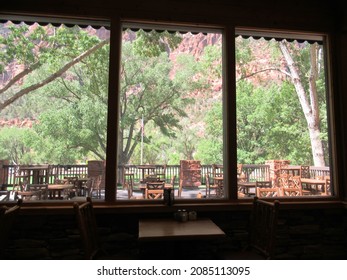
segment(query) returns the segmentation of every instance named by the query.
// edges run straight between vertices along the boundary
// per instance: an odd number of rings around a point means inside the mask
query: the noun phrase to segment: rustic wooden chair
[[[310,166],[302,165],[300,167],[300,177],[303,178],[310,178]]]
[[[155,175],[160,179],[158,180],[165,181],[166,179],[166,171],[167,165],[165,164],[163,165],[162,165],[156,168],[155,173]]]
[[[221,258],[228,259],[253,260],[269,259],[273,259],[275,251],[276,231],[278,220],[278,216],[280,203],[277,199],[273,202],[267,201],[254,197],[252,211],[250,221],[250,226],[249,239],[248,243],[246,247],[239,251],[226,252]]]
[[[48,184],[28,184],[27,187],[27,191],[35,193],[39,194],[38,195],[38,197],[36,198],[46,200],[48,197]]]
[[[165,188],[171,188],[173,192],[175,189],[175,185],[176,175],[173,175],[171,178],[169,183],[165,183]]]
[[[209,175],[209,174],[206,173],[205,177],[206,185],[206,197],[218,197],[220,196],[220,192],[219,190],[220,186],[217,184],[211,183],[211,179]]]
[[[102,175],[99,175],[94,177],[93,184],[90,193],[91,198],[94,192],[95,194],[96,192],[96,198],[101,198],[102,191],[104,187],[102,185]]]
[[[82,243],[82,247],[85,259],[118,259],[137,259],[136,254],[132,255],[129,253],[118,252],[115,254],[111,254],[103,248],[99,235],[96,218],[94,211],[93,203],[91,198],[87,197],[85,202],[79,203],[74,201],[73,207]]]
[[[146,185],[145,194],[145,198],[148,199],[162,199],[163,197],[164,192],[165,182],[147,182]]]
[[[274,197],[279,196],[279,191],[278,187],[273,187],[272,185],[272,181],[256,181],[256,196],[260,198],[267,197]]]
[[[251,224],[250,247],[254,249],[261,254],[267,259],[273,258],[274,250],[275,249],[276,231],[278,221],[279,201],[270,202],[263,200],[257,198],[259,197],[255,197],[253,201],[253,206]]]
[[[64,178],[65,184],[69,184],[74,185],[74,186],[75,187],[64,190],[64,196],[68,199],[70,199],[74,197],[78,196],[78,177],[76,176],[65,176]]]
[[[79,230],[84,252],[85,259],[94,259],[97,255],[101,249],[100,243],[98,235],[96,221],[92,201],[90,197],[87,197],[86,202],[79,204],[76,201],[74,204],[74,210],[78,225]]]
[[[331,176],[325,176],[324,179],[325,181],[324,190],[322,194],[325,195],[330,195],[332,194],[331,190],[330,177]]]
[[[12,228],[19,211],[22,204],[22,200],[20,199],[19,198],[16,205],[9,208],[5,206],[1,207],[0,210],[0,238],[1,242],[0,243],[0,258],[2,259],[4,256],[6,247],[8,243],[8,239]]]
[[[301,180],[300,176],[285,176],[285,174],[279,178],[283,181],[282,182],[280,188],[280,190],[283,196],[302,196],[303,194]],[[306,193],[309,194],[309,192]]]

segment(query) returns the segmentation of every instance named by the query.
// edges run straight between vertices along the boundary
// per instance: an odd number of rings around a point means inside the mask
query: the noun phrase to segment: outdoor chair
[[[46,200],[48,197],[48,184],[28,184],[27,187],[27,191],[31,192],[35,192],[38,193],[38,199],[41,199]]]
[[[171,178],[169,183],[165,183],[165,188],[171,188],[174,193],[175,187],[175,185],[176,175],[173,175]]]
[[[6,247],[8,244],[8,239],[12,229],[13,225],[18,214],[22,203],[22,199],[19,199],[16,205],[9,208],[5,206],[1,207],[0,210],[0,241],[1,239],[0,246],[0,259],[3,259],[5,256],[5,251]]]
[[[93,182],[92,187],[90,193],[91,198],[95,192],[96,195],[96,198],[101,198],[102,192],[102,191],[104,188],[102,185],[102,175],[97,175],[99,176],[95,176]]]
[[[222,186],[219,184],[211,183],[211,180],[209,174],[207,174],[205,175],[206,187],[206,197],[220,197],[222,192],[221,189]]]
[[[225,259],[256,260],[266,259],[270,259],[274,258],[276,238],[276,231],[278,220],[278,216],[280,203],[277,199],[273,202],[267,201],[254,197],[253,202],[253,206],[250,221],[249,241],[246,247],[239,251],[226,252],[222,257]]]
[[[267,197],[274,197],[279,196],[279,191],[278,187],[273,187],[272,185],[272,181],[256,181],[256,196],[260,198]]]
[[[286,174],[282,174],[279,178],[279,185],[280,191],[282,196],[302,196],[303,194],[301,180],[300,176],[291,176]]]
[[[303,178],[310,178],[310,166],[302,165],[300,167],[300,177]]]
[[[161,199],[163,198],[165,183],[163,182],[147,182],[146,185],[145,194],[145,198],[148,199]]]
[[[158,180],[165,181],[166,179],[166,171],[167,165],[165,164],[163,165],[162,165],[156,168],[155,173],[155,175],[160,179]]]

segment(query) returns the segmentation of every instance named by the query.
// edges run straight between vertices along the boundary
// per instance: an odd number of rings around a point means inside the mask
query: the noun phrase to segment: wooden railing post
[[[7,184],[8,170],[5,170],[4,165],[8,165],[8,160],[0,160],[0,189],[2,189],[3,185]]]

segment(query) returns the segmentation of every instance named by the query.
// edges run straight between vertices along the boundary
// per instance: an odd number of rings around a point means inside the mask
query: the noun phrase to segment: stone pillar
[[[288,160],[269,160],[265,161],[265,164],[269,165],[269,169],[270,179],[271,180],[273,185],[274,185],[277,183],[277,179],[279,175],[279,171],[283,168],[287,168],[290,163],[290,161]]]

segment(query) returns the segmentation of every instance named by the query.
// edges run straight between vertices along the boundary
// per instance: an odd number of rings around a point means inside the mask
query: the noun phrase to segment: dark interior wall
[[[334,209],[288,210],[280,211],[276,242],[276,259],[347,259],[347,216],[346,209]],[[46,214],[30,215],[20,215],[12,232],[5,259],[83,259],[80,240],[75,219],[71,210],[71,215],[50,215]],[[224,252],[241,250],[246,244],[248,239],[249,211],[237,211],[208,212],[198,213],[199,216],[208,216],[226,232],[227,238],[201,242],[191,241],[185,244],[185,248],[193,259],[199,259],[203,258],[212,259],[222,256]],[[110,254],[119,254],[125,258],[137,259],[142,246],[137,239],[139,214],[107,214],[97,215],[100,236],[103,242],[104,247]],[[158,251],[153,255],[149,254],[149,258],[165,258],[165,250],[171,247],[170,242],[154,246]],[[140,217],[171,217],[169,213],[155,214],[146,213]]]
[[[169,0],[127,1],[121,2],[109,0],[88,1],[78,0],[63,0],[59,1],[35,0],[27,1],[11,0],[1,4],[0,13],[23,13],[62,16],[77,16],[89,18],[97,17],[108,18],[139,19],[157,21],[179,21],[192,23],[271,28],[278,28],[324,32],[331,34],[333,51],[332,57],[334,109],[337,164],[337,182],[342,200],[347,201],[346,188],[346,128],[347,56],[347,14],[343,7],[344,1],[333,1],[297,0],[289,1],[269,0],[259,1],[255,0],[243,1],[209,0]],[[278,244],[278,253],[281,258],[306,259],[329,259],[346,258],[347,220],[346,210],[340,206],[334,209],[320,208],[282,211],[280,217]],[[64,259],[81,258],[80,245],[73,212],[66,214],[26,214],[25,208],[11,236],[9,257],[23,259]],[[125,250],[131,254],[139,250],[136,238],[139,214],[119,213],[115,212],[97,216],[102,235],[112,250]],[[202,214],[209,216],[228,233],[228,239],[217,245],[223,248],[238,248],[246,242],[249,211],[228,211],[210,212],[206,211]],[[147,213],[141,216],[160,215]]]
[[[285,27],[289,28],[322,29],[331,28],[334,20],[334,14],[338,9],[338,4],[333,1],[316,1],[312,0],[302,1],[298,0],[292,1],[280,1],[272,0],[258,1],[254,0],[244,1],[235,1],[219,0],[215,1],[203,0],[200,1],[194,0],[185,1],[181,0],[164,0],[160,1],[156,0],[146,1],[135,0],[122,2],[109,0],[94,1],[90,0],[85,1],[81,0],[60,0],[52,1],[38,0],[24,1],[14,0],[3,3],[1,8],[3,11],[16,12],[41,13],[63,15],[113,17],[176,21],[204,23],[230,23],[238,25],[261,26],[274,28]]]

